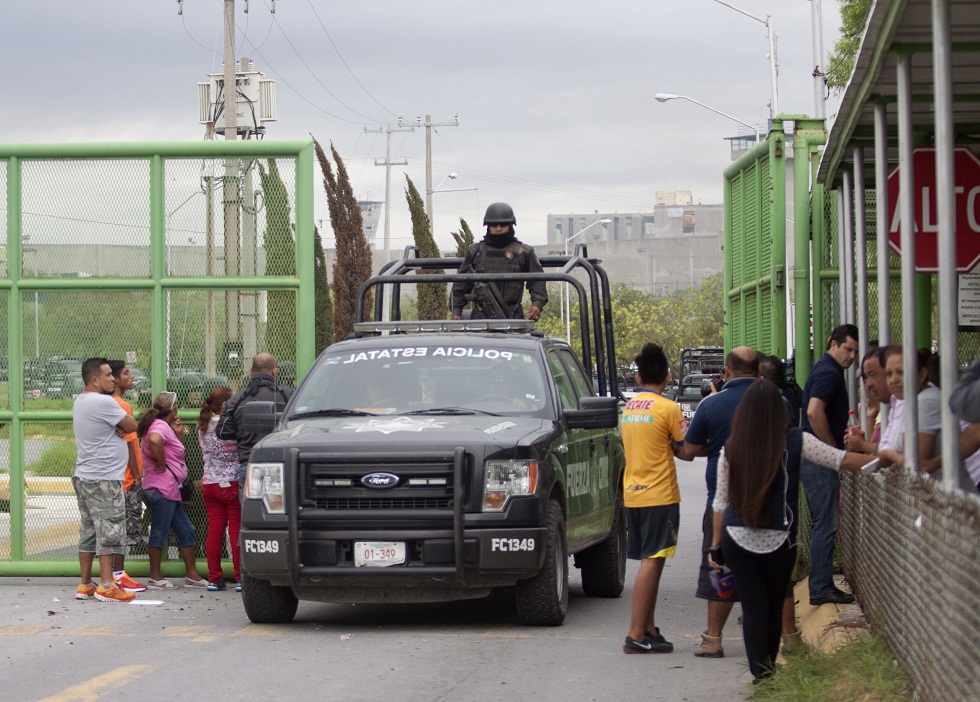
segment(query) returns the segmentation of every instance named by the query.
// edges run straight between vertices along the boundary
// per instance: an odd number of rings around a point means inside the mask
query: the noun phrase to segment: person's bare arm
[[[136,431],[137,427],[137,421],[131,416],[127,415],[118,422],[116,426],[125,433],[128,434]]]
[[[681,460],[686,461],[690,461],[695,457],[702,457],[708,455],[708,449],[707,445],[702,445],[692,444],[686,441],[683,444],[677,447],[676,457]]]
[[[822,400],[815,397],[810,398],[806,410],[808,420],[813,434],[826,444],[833,446],[837,446],[836,442],[831,435],[829,423],[826,415],[826,403]]]
[[[137,452],[138,443],[134,441],[135,442],[127,442],[127,445],[129,454],[128,469],[133,478],[136,485],[141,484],[141,477],[139,473],[136,450]]]
[[[894,464],[904,465],[904,453],[891,449],[879,450],[880,466],[883,467],[888,467]]]
[[[919,440],[919,467],[926,472],[932,472],[939,467],[931,461],[936,445],[936,435],[919,432],[918,436]]]
[[[841,464],[840,469],[854,471],[859,470],[868,463],[875,460],[876,456],[864,453],[852,452],[847,452]]]
[[[163,437],[159,434],[155,433],[151,433],[146,435],[143,443],[149,445],[150,452],[154,459],[154,470],[161,473],[166,470],[166,459],[164,449]]]
[[[960,455],[962,459],[967,458],[980,449],[980,423],[974,423],[969,425],[967,429],[962,432],[960,439]]]

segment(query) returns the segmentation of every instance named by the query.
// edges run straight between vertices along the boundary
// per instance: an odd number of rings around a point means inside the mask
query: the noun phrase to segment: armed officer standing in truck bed
[[[507,203],[498,202],[490,205],[485,213],[484,224],[487,228],[487,233],[483,241],[471,245],[458,272],[465,273],[515,273],[522,272],[541,273],[543,269],[532,247],[517,240],[514,231],[516,219],[512,208]],[[479,299],[480,290],[475,289],[480,283],[457,282],[453,284],[451,297],[453,319],[461,319],[464,308],[470,300],[475,300],[472,318],[476,319],[501,316],[505,318],[524,319],[522,301],[524,285],[519,281],[503,283],[490,282],[484,290],[492,295],[492,299]],[[526,285],[532,301],[526,318],[535,321],[540,318],[541,312],[548,299],[545,281],[528,281]]]

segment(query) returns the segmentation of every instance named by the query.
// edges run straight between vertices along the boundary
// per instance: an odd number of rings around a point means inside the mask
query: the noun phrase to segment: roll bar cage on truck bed
[[[464,279],[469,282],[552,281],[569,283],[578,294],[581,337],[582,361],[586,369],[594,368],[597,376],[597,394],[622,398],[618,385],[609,279],[598,259],[589,258],[585,244],[577,244],[572,256],[540,256],[539,260],[545,273],[458,273],[464,259],[457,257],[419,258],[417,246],[406,246],[402,258],[386,263],[377,275],[365,282],[358,292],[355,314],[355,336],[384,333],[397,333],[407,325],[401,321],[400,308],[401,285],[408,284],[455,282]],[[534,323],[526,320],[512,320],[506,325],[487,320],[438,320],[439,328],[444,330],[533,329]],[[379,288],[374,300],[374,322],[365,321],[365,305],[368,292],[375,287]],[[572,274],[578,268],[588,275],[589,290]],[[384,292],[390,295],[389,320],[384,319]],[[448,270],[453,272],[426,273],[423,279],[415,277],[422,271]],[[425,327],[425,322],[417,322],[416,329]],[[406,277],[414,272],[413,281]]]

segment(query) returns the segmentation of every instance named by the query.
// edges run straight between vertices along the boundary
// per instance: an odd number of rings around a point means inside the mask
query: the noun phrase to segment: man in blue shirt
[[[858,330],[853,324],[843,324],[834,329],[827,344],[826,352],[810,371],[804,390],[802,428],[824,442],[839,449],[844,449],[844,437],[848,422],[849,401],[844,371],[853,364],[858,352]],[[840,515],[840,477],[837,473],[803,459],[800,473],[812,520],[812,533],[810,547],[809,584],[810,604],[816,606],[827,603],[847,604],[854,601],[854,596],[837,588],[833,579],[833,558]]]
[[[759,368],[759,354],[751,348],[743,346],[732,350],[726,357],[724,389],[702,400],[687,431],[683,445],[678,450],[678,458],[689,460],[696,456],[707,456],[707,501],[702,524],[703,535],[701,564],[696,596],[708,600],[708,628],[702,635],[702,642],[695,652],[698,657],[720,658],[724,656],[722,644],[722,630],[737,598],[721,599],[711,585],[707,554],[712,542],[713,516],[712,504],[716,490],[718,458],[728,437],[731,421],[746,389],[754,382],[758,382]]]

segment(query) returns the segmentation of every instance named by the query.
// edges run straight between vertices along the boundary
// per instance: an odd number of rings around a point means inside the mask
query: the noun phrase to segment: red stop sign
[[[954,150],[954,169],[956,213],[956,263],[958,272],[965,273],[973,269],[980,260],[980,161],[969,148],[959,147]],[[914,198],[916,242],[915,267],[917,272],[930,273],[939,271],[937,246],[938,220],[936,197],[935,149],[922,147],[914,149]],[[901,257],[901,219],[898,212],[899,186],[898,165],[888,175],[889,203],[889,238],[892,249]]]

